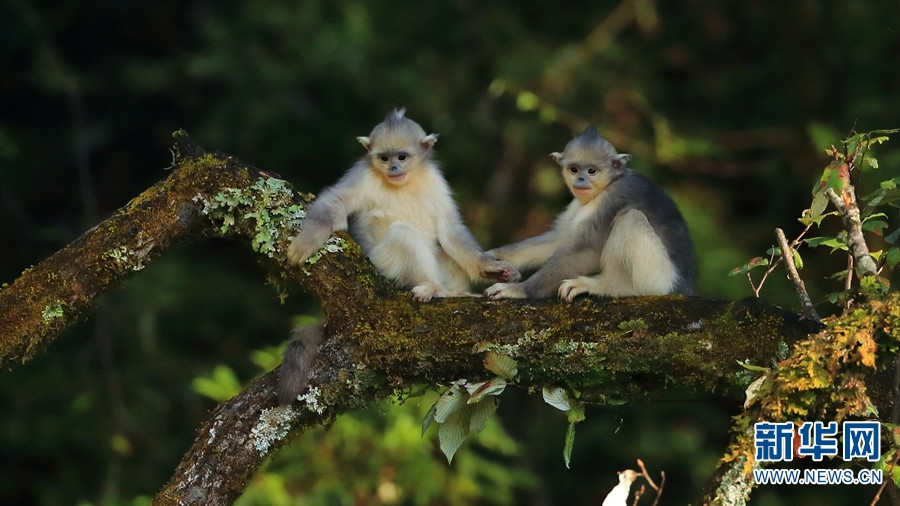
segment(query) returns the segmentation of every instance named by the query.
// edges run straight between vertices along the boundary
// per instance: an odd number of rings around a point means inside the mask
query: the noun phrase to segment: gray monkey
[[[484,292],[491,298],[548,298],[556,295],[569,302],[582,293],[614,297],[678,293],[692,295],[696,264],[694,249],[685,221],[671,198],[649,180],[627,167],[629,155],[619,154],[594,126],[589,126],[583,133],[569,142],[562,153],[555,152],[550,155],[561,167],[566,184],[575,198],[555,221],[551,230],[541,235],[486,252],[521,269],[538,269],[533,275],[520,283],[495,283]]]

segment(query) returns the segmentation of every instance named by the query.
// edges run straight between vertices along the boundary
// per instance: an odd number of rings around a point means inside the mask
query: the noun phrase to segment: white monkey
[[[556,295],[569,302],[582,293],[614,297],[676,293],[691,294],[696,267],[694,250],[686,224],[672,199],[649,180],[626,167],[630,155],[620,153],[591,125],[580,135],[569,142],[562,153],[555,152],[550,155],[561,167],[564,180],[575,198],[557,218],[551,230],[541,235],[492,250],[488,254],[511,263],[519,269],[538,268],[534,274],[521,283],[496,283],[485,291],[491,299],[512,298],[547,298]]]
[[[310,206],[300,232],[291,242],[288,252],[289,262],[300,265],[317,251],[334,231],[348,228],[377,269],[386,277],[411,290],[416,299],[425,302],[437,297],[466,295],[473,280],[492,278],[505,282],[516,281],[520,275],[513,266],[485,254],[462,221],[447,183],[433,158],[433,147],[437,139],[436,133],[427,135],[420,125],[404,116],[405,110],[399,109],[392,112],[365,137],[356,138],[368,151],[335,185],[325,190]]]
[[[288,250],[288,259],[293,264],[301,264],[317,251],[334,231],[348,229],[382,275],[411,290],[417,300],[426,302],[435,297],[469,295],[471,281],[492,277],[504,282],[516,282],[520,275],[515,268],[484,253],[463,222],[448,185],[433,159],[433,147],[437,139],[436,133],[427,135],[420,125],[404,116],[404,109],[392,112],[365,137],[357,137],[367,152],[335,185],[325,190],[310,206],[299,234],[293,238]],[[325,335],[324,328],[320,325],[294,329],[294,338],[286,350],[279,374],[279,402],[289,405],[306,388],[308,376]]]

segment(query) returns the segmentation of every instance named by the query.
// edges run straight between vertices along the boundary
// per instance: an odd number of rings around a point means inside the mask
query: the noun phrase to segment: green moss
[[[624,321],[620,322],[618,326],[619,330],[632,332],[635,331],[645,331],[649,329],[649,326],[645,323],[643,319],[640,318],[632,320]]]
[[[64,316],[63,304],[62,301],[57,300],[52,304],[44,307],[42,311],[42,318],[44,323],[48,324],[55,320]]]

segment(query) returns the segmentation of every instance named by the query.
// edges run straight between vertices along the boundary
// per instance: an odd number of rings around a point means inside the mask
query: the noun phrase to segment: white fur
[[[351,232],[379,271],[385,276],[412,290],[417,300],[428,301],[435,297],[467,295],[472,280],[485,276],[494,277],[504,281],[515,281],[520,276],[514,267],[484,254],[463,223],[448,186],[437,166],[430,158],[430,150],[436,140],[436,135],[425,135],[418,125],[396,112],[392,121],[406,121],[398,125],[378,124],[370,136],[359,139],[371,154],[356,163],[335,185],[325,190],[311,205],[300,233],[292,241],[288,251],[289,261],[296,264],[305,262],[318,250],[332,232],[348,228],[348,217],[353,216]],[[390,179],[388,169],[394,163],[400,164],[403,177]],[[392,157],[388,163],[381,160],[383,154]]]
[[[605,247],[601,255],[601,273],[593,276],[581,276],[563,281],[559,289],[559,297],[570,302],[579,294],[586,293],[594,295],[618,297],[644,295],[666,295],[676,283],[678,274],[661,240],[652,227],[642,211],[635,209],[631,209],[622,213],[614,219],[611,231]]]
[[[459,220],[458,212],[445,181],[436,168],[429,163],[424,168],[409,173],[409,181],[398,188],[384,184],[383,179],[372,171],[366,171],[357,186],[361,191],[356,209],[357,239],[378,270],[387,277],[407,286],[413,285],[417,298],[428,300],[435,296],[460,295],[468,291],[470,277],[444,250],[439,242],[442,231],[442,221],[454,222]]]

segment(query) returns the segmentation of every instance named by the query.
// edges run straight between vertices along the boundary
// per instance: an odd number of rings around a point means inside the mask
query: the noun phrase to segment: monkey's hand
[[[502,283],[514,283],[520,279],[520,273],[513,265],[506,262],[495,260],[488,260],[481,263],[480,276],[486,278],[495,279]]]
[[[575,297],[584,293],[590,293],[592,287],[596,284],[593,278],[586,276],[580,276],[577,278],[563,280],[559,288],[558,293],[559,298],[568,302],[572,302]]]
[[[492,300],[497,300],[507,298],[527,298],[521,283],[497,283],[485,289],[485,295]]]
[[[289,263],[293,265],[300,265],[307,261],[315,252],[319,250],[332,233],[331,226],[325,223],[317,222],[309,219],[303,224],[303,228],[298,235],[293,238],[288,249],[287,255]]]

